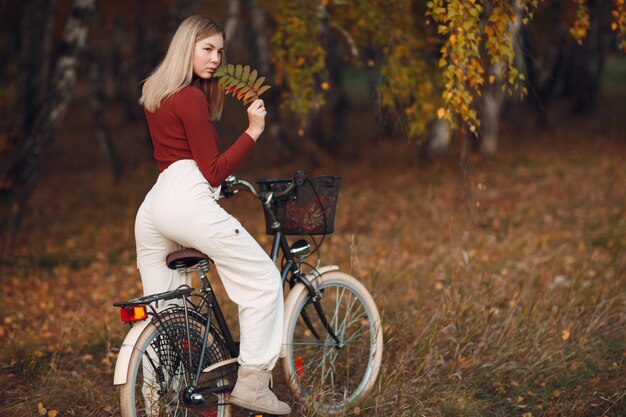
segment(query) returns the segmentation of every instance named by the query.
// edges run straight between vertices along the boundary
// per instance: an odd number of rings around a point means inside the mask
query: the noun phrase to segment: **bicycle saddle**
[[[175,270],[181,268],[186,268],[194,265],[203,260],[209,261],[209,257],[201,252],[195,249],[191,248],[186,248],[173,252],[167,255],[166,259],[166,263],[169,268]]]

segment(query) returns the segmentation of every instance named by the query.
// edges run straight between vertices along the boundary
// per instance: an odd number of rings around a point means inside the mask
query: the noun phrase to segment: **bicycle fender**
[[[307,291],[303,283],[297,283],[290,291],[284,303],[284,312],[283,341],[279,357],[283,358],[287,356],[287,344],[286,344],[288,336],[287,321],[292,315],[295,308],[296,308],[296,304],[302,293]],[[318,274],[315,275],[311,274],[306,275],[309,280],[313,281],[326,273],[339,270],[338,265],[329,265],[317,269]]]
[[[134,323],[127,334],[119,351],[116,363],[114,377],[114,385],[121,385],[126,383],[128,372],[128,368],[132,352],[138,339],[147,326],[151,323],[150,315],[146,320]]]

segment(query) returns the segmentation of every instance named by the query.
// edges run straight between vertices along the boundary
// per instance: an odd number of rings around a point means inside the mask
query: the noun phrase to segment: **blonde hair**
[[[192,83],[194,78],[193,67],[193,56],[195,43],[216,34],[220,34],[225,38],[225,32],[220,26],[208,17],[200,15],[195,15],[187,18],[180,25],[174,35],[164,59],[144,82],[142,90],[142,95],[138,103],[151,112],[156,111],[164,100]],[[207,80],[202,79],[199,81],[200,87],[206,94],[209,105],[211,120],[220,120],[224,101],[224,92],[217,84],[218,79],[211,78]]]

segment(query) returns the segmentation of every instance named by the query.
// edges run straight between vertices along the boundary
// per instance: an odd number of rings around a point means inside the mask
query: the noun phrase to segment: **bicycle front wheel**
[[[326,414],[340,414],[363,399],[373,387],[378,376],[382,360],[383,340],[380,316],[373,299],[367,290],[356,278],[342,272],[330,272],[314,280],[313,284],[321,296],[320,302],[329,324],[341,343],[339,344],[332,338],[322,323],[310,297],[306,291],[300,295],[293,313],[286,321],[288,327],[287,346],[287,355],[283,360],[283,370],[291,391],[303,403],[312,403],[315,409]]]
[[[189,357],[192,362],[191,367],[197,369],[202,345],[202,335],[205,330],[204,322],[191,318],[188,332],[182,315],[174,313],[160,316],[167,326],[148,325],[137,341],[129,363],[127,382],[120,386],[120,405],[122,417],[160,417],[197,416],[226,417],[230,415],[225,392],[205,397],[206,403],[198,405],[192,404],[185,398],[185,389],[190,385],[189,368]],[[211,326],[207,347],[203,356],[203,368],[229,358],[228,351],[220,334]],[[218,380],[208,381],[206,375],[202,373],[199,386],[213,385],[218,386],[228,385],[228,377],[220,376]]]

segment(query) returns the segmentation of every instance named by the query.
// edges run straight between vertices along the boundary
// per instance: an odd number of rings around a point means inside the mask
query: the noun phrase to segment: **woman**
[[[140,103],[144,108],[154,147],[154,155],[161,173],[139,209],[135,227],[138,263],[145,295],[171,290],[184,283],[176,272],[168,269],[165,262],[166,256],[182,246],[200,250],[213,260],[228,295],[239,307],[240,335],[239,376],[230,398],[230,402],[244,408],[277,415],[290,414],[290,407],[276,398],[269,388],[270,373],[276,363],[282,342],[283,304],[281,281],[277,268],[264,251],[239,222],[218,205],[220,185],[234,170],[254,146],[264,129],[266,111],[262,100],[256,99],[247,110],[249,126],[223,154],[218,151],[216,133],[210,121],[220,119],[225,94],[212,76],[221,63],[224,43],[224,30],[208,17],[196,15],[183,21],[174,35],[165,58],[144,83]]]

